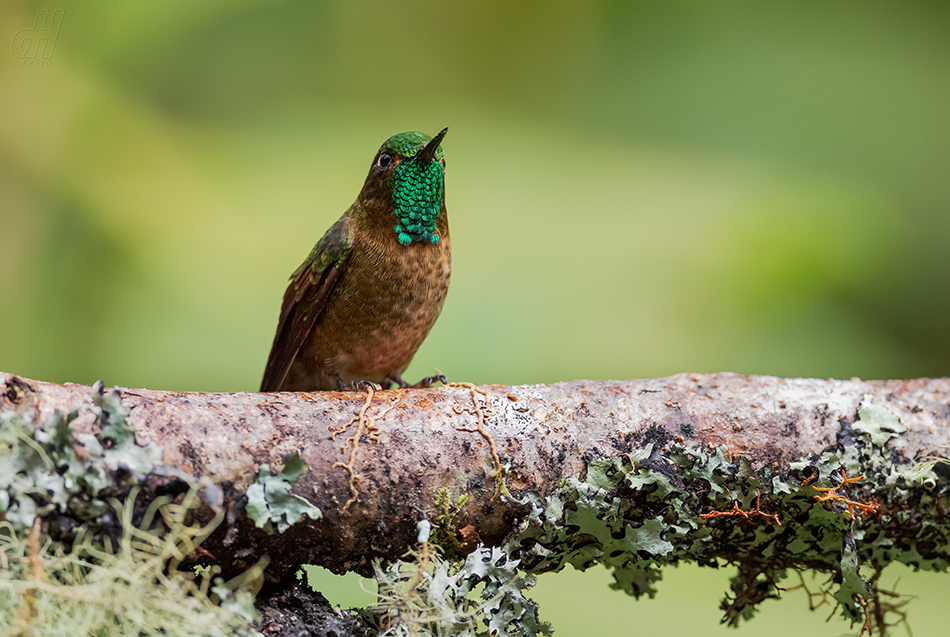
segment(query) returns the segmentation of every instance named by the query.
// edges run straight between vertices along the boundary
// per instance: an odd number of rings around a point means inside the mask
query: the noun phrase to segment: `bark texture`
[[[267,554],[272,578],[280,578],[305,563],[320,564],[336,572],[370,573],[372,557],[395,559],[415,544],[422,510],[433,520],[440,514],[437,502],[469,496],[453,518],[454,527],[488,544],[498,544],[526,522],[529,506],[519,503],[527,493],[543,500],[568,478],[585,476],[592,461],[634,454],[652,444],[651,460],[675,448],[709,451],[724,446],[726,458],[745,458],[760,475],[789,476],[791,463],[850,444],[847,433],[864,401],[884,406],[907,430],[885,442],[892,463],[947,457],[950,446],[950,378],[882,381],[796,379],[726,374],[684,374],[658,379],[602,382],[582,381],[530,386],[447,387],[377,392],[369,402],[365,393],[214,393],[119,389],[139,442],[153,441],[164,450],[165,464],[222,482],[228,516],[202,548],[227,572],[238,572]],[[258,529],[243,513],[245,489],[254,482],[263,463],[276,468],[295,453],[304,460],[309,470],[293,483],[292,491],[321,509],[321,520],[304,519],[281,534]],[[90,386],[48,383],[0,373],[0,409],[36,410],[41,420],[90,404]],[[884,483],[864,485],[861,496],[887,503],[890,496]],[[947,484],[937,470],[938,483],[926,485],[930,496],[946,498]],[[72,422],[74,430],[89,431],[95,421],[91,413]],[[503,495],[489,436],[505,469]]]

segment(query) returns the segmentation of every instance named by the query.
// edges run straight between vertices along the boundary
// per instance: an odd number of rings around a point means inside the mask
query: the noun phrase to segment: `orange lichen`
[[[734,501],[734,505],[732,509],[728,511],[715,511],[705,514],[700,514],[700,518],[712,518],[724,516],[741,516],[749,520],[752,515],[759,515],[769,520],[773,520],[779,527],[781,524],[777,514],[767,514],[761,511],[760,506],[761,495],[759,489],[756,490],[757,495],[755,509],[748,511],[744,511],[740,509],[738,501]]]
[[[824,493],[824,495],[814,496],[816,500],[821,502],[826,501],[836,501],[847,506],[847,510],[849,515],[852,520],[856,518],[855,510],[857,509],[867,515],[875,513],[879,510],[880,506],[875,499],[868,503],[864,503],[848,499],[846,496],[837,493],[838,489],[859,481],[864,479],[864,475],[852,478],[848,478],[846,474],[842,472],[843,479],[841,483],[833,487],[827,488],[811,487],[817,491]]]

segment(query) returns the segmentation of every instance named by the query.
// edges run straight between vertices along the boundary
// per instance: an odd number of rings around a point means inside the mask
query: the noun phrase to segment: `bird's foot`
[[[448,381],[445,375],[441,373],[436,374],[436,375],[423,378],[412,386],[414,388],[426,388],[430,387],[437,382],[447,386]]]
[[[444,385],[448,384],[446,376],[437,370],[438,373],[433,376],[426,377],[414,384],[410,384],[406,381],[398,374],[393,374],[387,377],[387,381],[394,382],[400,389],[414,388],[412,389],[428,388],[437,382]]]
[[[378,384],[368,380],[343,381],[339,376],[336,376],[336,383],[339,391],[365,391],[372,387],[375,391],[379,391],[383,388]]]

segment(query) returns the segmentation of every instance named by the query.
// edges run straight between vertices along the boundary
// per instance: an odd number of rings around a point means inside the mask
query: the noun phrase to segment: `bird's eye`
[[[377,164],[379,167],[384,169],[389,167],[392,162],[392,157],[387,153],[382,153],[379,157]]]

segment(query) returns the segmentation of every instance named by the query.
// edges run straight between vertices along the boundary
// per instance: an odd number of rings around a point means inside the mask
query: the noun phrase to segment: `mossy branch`
[[[950,463],[950,379],[887,381],[788,379],[761,376],[684,374],[667,378],[618,382],[577,381],[546,386],[485,386],[484,422],[465,410],[472,404],[471,390],[459,387],[363,393],[202,393],[120,389],[121,399],[139,443],[152,442],[163,451],[166,466],[221,483],[225,519],[193,558],[235,573],[268,555],[270,578],[281,579],[305,562],[372,575],[372,559],[395,560],[415,545],[421,511],[436,520],[444,493],[467,496],[452,521],[455,528],[470,528],[469,537],[505,549],[532,572],[603,563],[614,570],[617,586],[635,595],[651,594],[661,565],[680,561],[736,563],[740,569],[724,607],[727,622],[750,616],[759,600],[776,596],[787,573],[809,569],[829,574],[835,587],[829,591],[847,616],[861,619],[867,599],[875,598],[873,571],[893,561],[938,571],[950,567]],[[307,467],[285,491],[323,515],[299,514],[286,524],[283,534],[259,527],[245,515],[245,492],[258,478],[262,466],[284,466],[296,453]],[[0,409],[37,411],[41,422],[89,403],[90,387],[45,383],[0,373]],[[94,425],[80,413],[69,426],[83,432]],[[347,432],[338,429],[355,417],[368,420]]]

